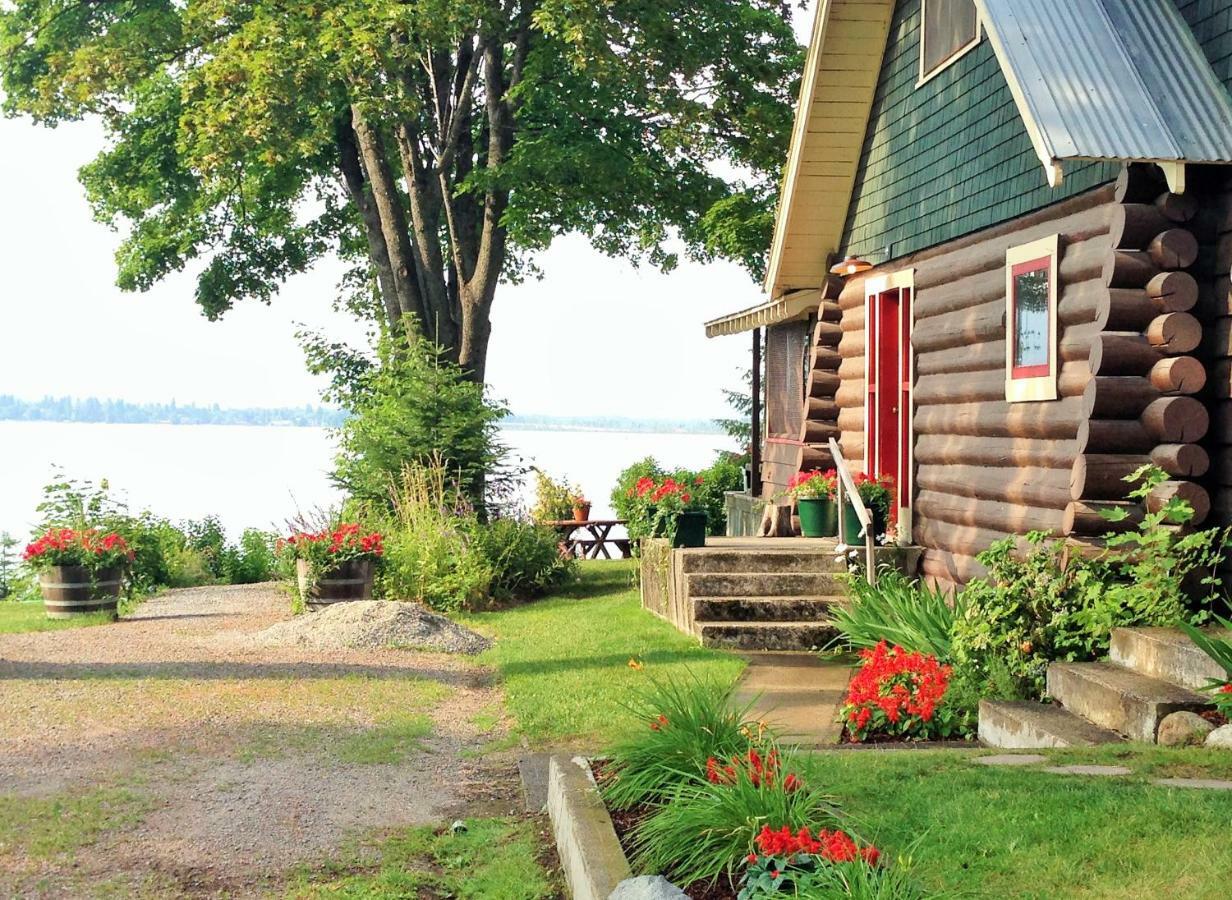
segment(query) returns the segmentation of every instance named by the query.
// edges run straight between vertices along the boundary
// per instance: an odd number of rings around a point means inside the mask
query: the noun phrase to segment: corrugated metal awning
[[[821,302],[821,292],[817,290],[805,290],[791,293],[776,301],[770,301],[761,305],[736,312],[705,323],[706,336],[711,338],[750,331],[755,328],[768,326],[805,318],[817,311]]]
[[[1232,103],[1187,24],[1170,0],[975,0],[1030,136],[1053,184],[1060,180],[1063,160],[1143,161],[1161,163],[1174,190],[1183,190],[1185,163],[1232,163]]]

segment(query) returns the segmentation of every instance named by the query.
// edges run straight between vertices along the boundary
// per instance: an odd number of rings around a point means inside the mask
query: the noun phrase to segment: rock
[[[682,900],[687,900],[687,895],[683,891],[661,876],[641,876],[623,880],[609,896],[608,900]]]
[[[1214,729],[1213,725],[1195,713],[1187,711],[1182,711],[1168,714],[1160,723],[1157,734],[1157,744],[1164,746],[1199,746]]]
[[[1205,742],[1205,746],[1232,750],[1232,723],[1213,730],[1207,737]]]
[[[352,601],[333,604],[321,610],[278,623],[252,636],[250,640],[258,646],[294,646],[315,649],[379,649],[392,648],[435,652],[476,654],[490,647],[489,640],[416,603],[389,601]]]

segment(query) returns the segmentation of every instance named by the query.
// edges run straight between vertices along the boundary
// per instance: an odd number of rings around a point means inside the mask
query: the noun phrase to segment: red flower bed
[[[793,834],[787,825],[773,831],[767,824],[757,836],[756,843],[761,855],[779,858],[791,858],[801,854],[817,856],[829,863],[845,863],[861,859],[874,866],[880,858],[880,851],[872,846],[860,847],[851,836],[840,830],[819,829],[815,838],[808,827],[803,827]],[[749,864],[758,863],[758,854],[751,854],[748,859]]]
[[[848,696],[841,715],[854,741],[862,741],[873,735],[889,735],[902,739],[928,739],[951,736],[951,723],[949,715],[938,715],[950,681],[951,667],[940,664],[936,658],[916,652],[909,653],[899,646],[891,647],[883,640],[874,648],[861,651],[862,664],[849,686]]]

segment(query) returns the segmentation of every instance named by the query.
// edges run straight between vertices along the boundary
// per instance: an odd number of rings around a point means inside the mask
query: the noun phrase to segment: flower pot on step
[[[842,512],[843,520],[843,537],[847,544],[864,544],[864,537],[860,535],[861,525],[854,506],[844,500]],[[872,519],[873,536],[874,541],[887,531],[886,516],[876,507],[868,509]]]
[[[829,498],[803,498],[798,498],[798,511],[802,536],[811,538],[832,537],[838,534],[838,516],[836,500]]]
[[[351,560],[321,573],[315,580],[311,578],[311,571],[308,560],[297,560],[297,573],[300,592],[308,609],[317,610],[337,603],[372,599],[374,576],[374,565],[371,559]]]
[[[68,619],[92,613],[103,612],[115,617],[122,583],[122,571],[118,568],[109,568],[93,571],[82,566],[53,566],[40,573],[39,579],[46,615],[52,619]]]
[[[707,516],[705,512],[697,511],[686,511],[677,514],[675,534],[673,546],[679,548],[696,548],[705,546],[707,523]]]

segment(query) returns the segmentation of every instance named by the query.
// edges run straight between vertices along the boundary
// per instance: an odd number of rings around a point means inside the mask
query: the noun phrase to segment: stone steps
[[[1193,689],[1204,688],[1210,679],[1223,679],[1224,671],[1181,631],[1167,628],[1118,628],[1113,631],[1109,656],[1109,661],[1138,673]]]
[[[730,550],[710,548],[693,548],[681,552],[681,571],[687,574],[702,573],[722,574],[727,573],[749,573],[772,574],[800,573],[811,574],[836,574],[846,571],[844,563],[834,557],[832,553],[813,550]]]
[[[721,597],[812,597],[845,595],[845,582],[833,573],[799,572],[714,572],[707,571],[685,574],[685,584],[688,597],[716,598]]]
[[[980,702],[979,715],[979,739],[986,745],[1006,749],[1026,749],[1080,747],[1123,741],[1119,735],[1108,729],[1102,728],[1056,705],[1026,701],[985,701]]]
[[[710,648],[749,651],[806,651],[819,650],[829,644],[837,634],[837,630],[829,620],[815,621],[749,621],[741,622],[719,621],[696,621],[694,626],[703,646]]]
[[[1055,663],[1049,666],[1047,674],[1047,692],[1068,710],[1103,728],[1109,729],[1134,740],[1153,743],[1161,720],[1171,713],[1184,710],[1199,711],[1211,707],[1209,697],[1182,686],[1109,663]]]
[[[777,622],[813,622],[826,618],[833,607],[845,599],[831,596],[819,597],[695,597],[691,598],[694,622],[745,622],[754,621]]]

